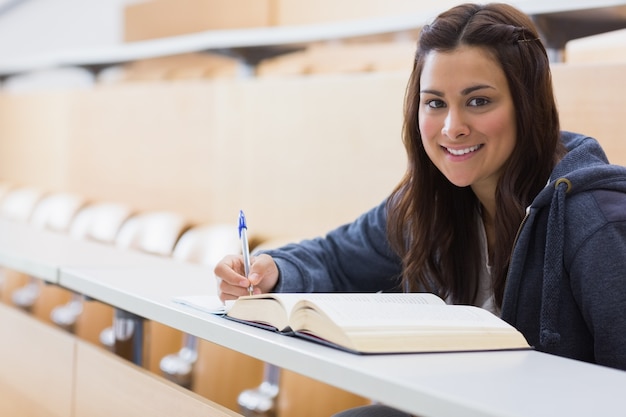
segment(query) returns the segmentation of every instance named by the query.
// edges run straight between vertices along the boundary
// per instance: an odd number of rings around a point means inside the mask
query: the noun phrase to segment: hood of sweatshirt
[[[510,267],[511,272],[521,270],[520,262],[524,262],[528,244],[532,236],[532,225],[541,210],[548,207],[549,212],[548,216],[545,255],[543,262],[543,282],[539,329],[540,345],[547,347],[558,345],[560,338],[558,326],[558,313],[561,283],[563,272],[565,221],[565,212],[568,199],[578,193],[600,189],[626,192],[626,168],[609,164],[607,157],[596,139],[568,132],[562,132],[562,140],[568,151],[554,169],[546,186],[537,196],[527,211],[527,215],[520,232]],[[509,274],[505,298],[519,287],[522,277]],[[508,308],[508,315],[513,310]],[[503,318],[505,314],[503,305]]]

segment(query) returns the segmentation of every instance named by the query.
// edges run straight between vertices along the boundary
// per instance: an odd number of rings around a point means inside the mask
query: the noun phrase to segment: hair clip
[[[526,43],[538,41],[540,40],[540,38],[528,39],[527,39],[523,38],[525,39],[520,39],[516,42],[521,43]]]
[[[527,28],[523,27],[516,27],[513,32],[517,40],[518,43],[525,43],[538,41],[541,39],[538,37],[534,37],[535,35],[532,31]],[[527,35],[532,36],[532,38],[527,38]]]

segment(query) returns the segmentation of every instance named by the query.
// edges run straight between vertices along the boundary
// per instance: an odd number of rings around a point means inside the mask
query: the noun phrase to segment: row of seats
[[[253,77],[277,77],[318,74],[375,72],[390,71],[409,71],[414,53],[415,41],[401,41],[394,42],[363,42],[331,44],[315,44],[295,52],[261,60],[257,65],[250,65],[239,58],[207,52],[189,53],[138,60],[120,65],[108,67],[95,75],[86,69],[75,67],[42,70],[10,76],[3,82],[3,90],[10,92],[26,92],[62,86],[67,88],[88,89],[96,85],[113,85],[131,82],[176,81],[210,79],[237,79]]]
[[[380,35],[371,39],[314,43],[291,52],[265,58],[251,66],[240,58],[212,52],[194,52],[139,60],[107,68],[96,75],[85,69],[71,67],[31,72],[8,77],[3,84],[3,90],[17,92],[30,91],[58,86],[73,88],[90,88],[97,84],[116,84],[141,81],[172,81],[210,79],[234,79],[252,77],[272,77],[299,76],[315,74],[329,74],[397,71],[410,72],[418,30],[398,33],[391,38]],[[618,30],[569,41],[566,45],[562,59],[565,63],[591,62],[623,62],[626,30]]]
[[[255,359],[181,332],[157,322],[144,320],[143,367],[220,404],[246,415],[307,416],[325,416],[347,407],[369,403],[368,400],[264,363]],[[135,250],[156,256],[167,257],[181,261],[213,266],[226,254],[238,252],[240,247],[235,225],[224,224],[206,225],[194,225],[175,212],[136,212],[126,205],[112,202],[92,202],[72,193],[47,193],[35,188],[0,185],[0,217],[13,221],[26,222],[38,228],[69,235],[73,238],[94,241],[128,250]],[[0,297],[2,302],[24,310],[38,319],[73,333],[78,337],[130,359],[117,345],[120,337],[116,337],[116,315],[113,307],[14,271],[2,270]]]

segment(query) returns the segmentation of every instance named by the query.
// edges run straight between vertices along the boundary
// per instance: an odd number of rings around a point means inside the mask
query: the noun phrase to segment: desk
[[[184,273],[179,269],[119,268],[68,268],[61,271],[60,284],[141,316],[161,322],[202,338],[355,393],[424,416],[527,416],[534,417],[564,415],[569,417],[594,415],[611,416],[623,415],[626,403],[623,393],[626,386],[626,373],[532,351],[394,355],[360,356],[233,322],[174,303],[172,297],[197,293],[204,287],[207,294],[215,289],[210,277],[200,271]]]
[[[44,232],[31,230],[29,225],[0,223],[0,262],[23,267],[22,272],[43,271],[56,278],[58,284],[148,319],[153,320],[268,362],[424,417],[462,416],[467,417],[538,417],[560,415],[571,417],[595,415],[609,416],[623,416],[626,408],[626,372],[619,371],[530,351],[360,356],[259,329],[200,312],[173,302],[174,296],[216,292],[211,271],[206,268],[153,257],[124,253],[99,245],[92,245],[59,235],[44,237]],[[17,256],[21,262],[10,261],[11,256]],[[55,244],[46,251],[46,244]],[[52,253],[59,254],[56,262]]]
[[[64,234],[36,228],[28,224],[4,219],[0,219],[0,265],[32,276],[50,283],[58,283],[60,268],[64,266],[130,266],[151,265],[155,267],[177,265],[174,261],[143,253],[139,251],[118,248],[114,246],[92,241],[73,239]]]

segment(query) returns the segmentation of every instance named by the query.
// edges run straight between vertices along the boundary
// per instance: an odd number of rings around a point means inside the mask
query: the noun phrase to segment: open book
[[[436,295],[425,293],[272,293],[242,297],[227,304],[222,312],[227,318],[280,332],[305,338],[345,350],[361,353],[397,353],[521,349],[531,348],[521,333],[497,316],[479,307],[455,305],[448,305]],[[212,313],[221,313],[209,296],[178,297],[175,301]]]

